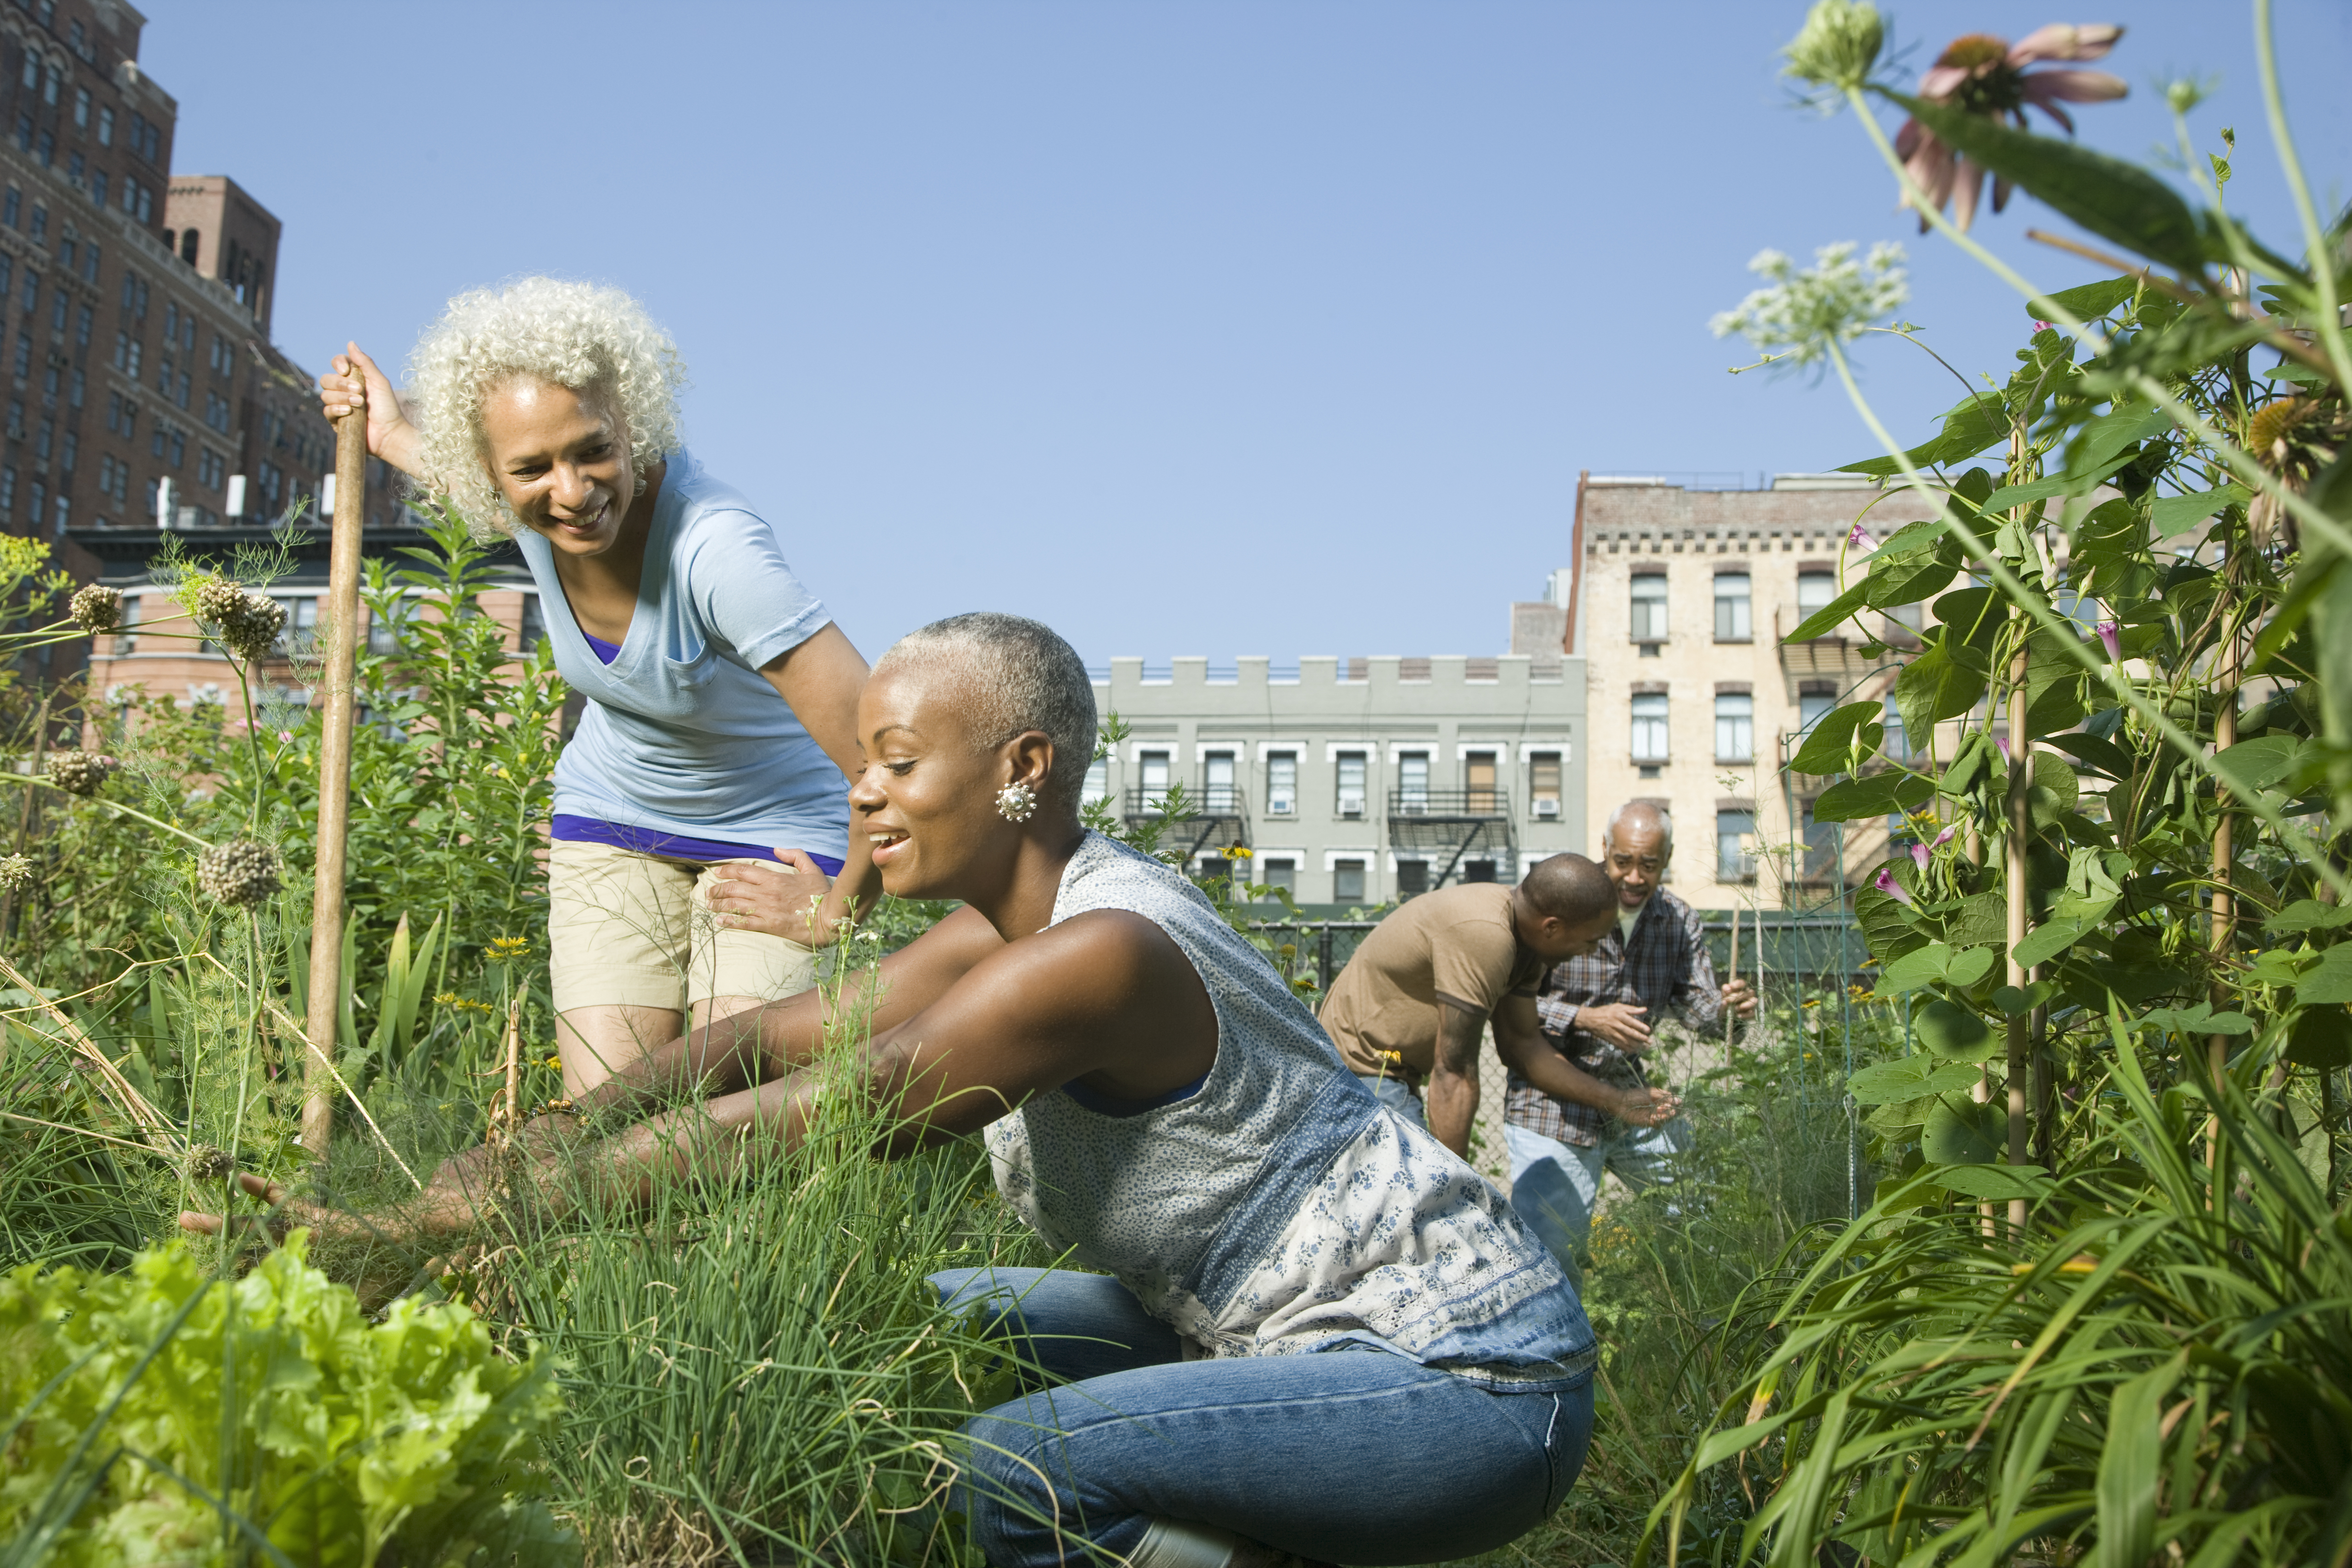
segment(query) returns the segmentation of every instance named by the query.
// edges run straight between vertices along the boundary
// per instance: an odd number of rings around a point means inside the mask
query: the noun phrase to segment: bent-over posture
[[[1001,1191],[1047,1242],[1105,1273],[1010,1269],[939,1277],[943,1300],[981,1304],[1045,1378],[969,1423],[957,1501],[996,1568],[1046,1568],[1103,1552],[1152,1563],[1255,1564],[1271,1550],[1359,1563],[1415,1563],[1481,1552],[1516,1538],[1557,1508],[1580,1468],[1590,1428],[1594,1338],[1565,1276],[1490,1185],[1423,1130],[1381,1109],[1276,973],[1178,871],[1080,827],[1079,792],[1095,740],[1094,692],[1081,660],[1048,628],[1011,616],[973,614],[927,626],[886,654],[858,703],[866,765],[849,800],[887,890],[969,905],[880,966],[867,1060],[868,1080],[908,1115],[902,1145],[982,1130]],[[726,1148],[798,1140],[818,1081],[804,1070],[824,1027],[815,996],[722,1019],[631,1066],[593,1097],[617,1105],[646,1086],[703,1076],[727,1092],[583,1150],[588,1170],[625,1195]],[[416,1230],[446,1233],[473,1223],[483,1160],[469,1154],[438,1172]]]

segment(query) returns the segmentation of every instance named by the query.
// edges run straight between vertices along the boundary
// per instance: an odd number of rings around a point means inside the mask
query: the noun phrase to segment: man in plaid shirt
[[[1513,1052],[1506,1109],[1514,1207],[1575,1280],[1604,1170],[1613,1170],[1630,1188],[1672,1183],[1674,1159],[1689,1149],[1690,1134],[1675,1094],[1649,1087],[1641,1059],[1653,1041],[1644,1016],[1663,1006],[1696,1032],[1719,1023],[1727,1007],[1740,1018],[1753,1016],[1757,1003],[1751,989],[1736,978],[1717,987],[1696,913],[1660,885],[1672,852],[1672,822],[1664,810],[1633,802],[1613,813],[1604,835],[1602,865],[1618,891],[1619,922],[1591,952],[1557,963],[1543,984],[1536,1005],[1545,1046]],[[1620,1091],[1614,1110],[1603,1110],[1563,1095],[1562,1060]]]

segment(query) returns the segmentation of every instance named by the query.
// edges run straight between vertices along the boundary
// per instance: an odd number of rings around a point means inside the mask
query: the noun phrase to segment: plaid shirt
[[[1654,1028],[1667,1010],[1696,1032],[1720,1021],[1723,1001],[1697,915],[1675,896],[1660,888],[1649,898],[1628,936],[1613,926],[1592,952],[1554,965],[1540,988],[1537,1007],[1546,1041],[1586,1072],[1620,1088],[1637,1089],[1648,1085],[1640,1059],[1574,1026],[1578,1009],[1586,1005],[1632,1004],[1648,1008],[1643,1021]],[[1565,1144],[1593,1147],[1614,1119],[1600,1110],[1554,1099],[1514,1073],[1508,1080],[1506,1120]]]

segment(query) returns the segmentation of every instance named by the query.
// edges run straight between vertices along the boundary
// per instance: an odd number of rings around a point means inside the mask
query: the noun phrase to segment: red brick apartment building
[[[170,174],[177,103],[138,63],[143,14],[120,0],[0,0],[0,530],[48,541],[78,581],[100,576],[128,585],[168,529],[222,553],[241,531],[262,530],[318,490],[332,468],[332,431],[318,412],[311,377],[271,344],[279,223],[227,176]],[[399,521],[388,473],[374,468],[365,505],[371,524]],[[30,673],[56,681],[79,669],[82,645],[63,644]]]

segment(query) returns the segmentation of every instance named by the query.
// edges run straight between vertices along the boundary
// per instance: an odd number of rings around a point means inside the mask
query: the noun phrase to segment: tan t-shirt
[[[1383,920],[1358,948],[1325,1000],[1319,1016],[1349,1068],[1360,1076],[1400,1075],[1419,1080],[1433,1068],[1442,1003],[1450,1001],[1485,1016],[1514,991],[1532,994],[1546,967],[1542,960],[1521,951],[1511,922],[1511,887],[1499,883],[1461,884],[1417,896]]]

